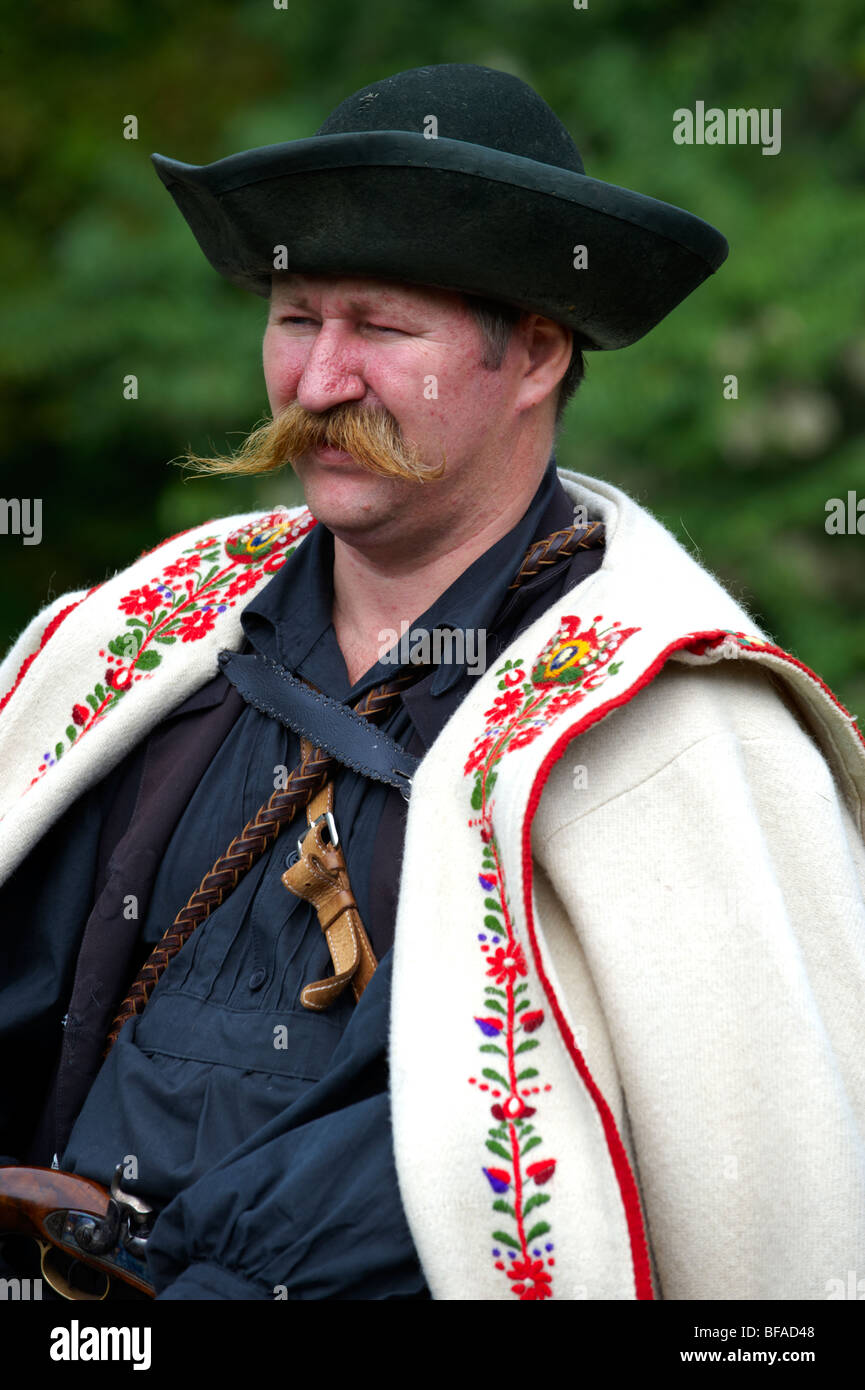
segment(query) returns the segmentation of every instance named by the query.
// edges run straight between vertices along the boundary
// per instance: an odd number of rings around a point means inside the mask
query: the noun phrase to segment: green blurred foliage
[[[865,491],[865,197],[865,24],[856,0],[821,6],[802,0],[746,5],[743,0],[590,0],[584,11],[565,0],[369,0],[291,0],[285,11],[264,0],[186,4],[78,0],[37,16],[20,6],[4,27],[5,90],[0,127],[0,160],[10,187],[0,238],[6,281],[0,414],[4,432],[2,496],[42,496],[44,535],[38,548],[0,535],[0,649],[51,595],[100,581],[166,535],[214,516],[300,499],[294,475],[255,481],[190,480],[170,461],[187,450],[225,450],[268,412],[259,359],[266,304],[227,285],[208,266],[148,161],[153,150],[198,164],[253,146],[310,135],[344,95],[395,70],[430,63],[468,60],[506,69],[531,82],[569,125],[590,174],[689,208],[724,230],[732,250],[723,268],[643,341],[620,353],[593,353],[557,450],[560,463],[620,485],[648,507],[748,606],[779,643],[819,672],[853,712],[865,714],[865,537],[825,534],[826,499]],[[757,146],[676,146],[672,113],[699,100],[709,106],[782,108],[782,152],[766,157]],[[123,399],[123,377],[133,372],[139,380],[139,400]],[[123,139],[123,117],[138,117],[139,139]],[[738,400],[724,400],[723,379],[738,377]]]

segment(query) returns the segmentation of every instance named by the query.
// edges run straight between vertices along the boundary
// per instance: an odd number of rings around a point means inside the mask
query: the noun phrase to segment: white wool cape
[[[608,483],[559,469],[564,490],[607,528],[602,568],[555,602],[482,676],[434,743],[414,777],[400,880],[389,1043],[394,1142],[401,1198],[431,1292],[438,1299],[825,1299],[865,1265],[865,748],[854,721],[819,678],[757,628],[751,617],[646,509]],[[0,882],[8,876],[69,804],[121,761],[155,724],[218,672],[217,652],[242,646],[241,612],[309,529],[309,513],[299,508],[218,519],[168,540],[101,585],[56,599],[32,619],[0,667]],[[153,636],[154,610],[127,628],[144,647],[116,646],[141,591],[160,580],[175,594],[192,556],[218,546],[228,584],[238,539],[281,530],[279,544],[247,587],[180,640]],[[126,685],[117,698],[104,683],[109,652]],[[204,606],[195,579],[176,609]]]

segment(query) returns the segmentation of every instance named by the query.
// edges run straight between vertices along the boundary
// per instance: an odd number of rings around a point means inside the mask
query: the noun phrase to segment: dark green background
[[[3,25],[4,108],[0,116],[0,154],[12,187],[0,236],[6,295],[2,352],[3,496],[42,496],[44,540],[36,547],[0,534],[0,650],[50,596],[100,581],[170,533],[214,516],[299,498],[291,473],[259,482],[185,480],[171,459],[186,450],[226,449],[267,412],[259,355],[266,304],[223,283],[208,266],[148,161],[153,150],[199,164],[251,146],[310,135],[345,94],[403,67],[470,60],[513,72],[534,84],[569,126],[591,174],[691,209],[721,228],[732,246],[727,264],[647,338],[623,352],[590,354],[587,379],[568,411],[559,462],[621,486],[654,511],[785,647],[820,673],[852,711],[865,714],[865,536],[827,536],[825,501],[853,490],[865,498],[865,199],[865,25],[858,0],[693,4],[691,0],[593,0],[580,12],[567,0],[369,0],[292,0],[280,11],[267,0],[183,4],[76,0],[76,5],[44,7],[41,23],[21,5]],[[782,150],[772,158],[755,146],[675,146],[672,113],[699,100],[709,106],[782,108]],[[139,379],[139,400],[123,400],[123,376]],[[738,375],[739,400],[723,399],[722,380]],[[138,117],[139,139],[122,138],[126,114]]]

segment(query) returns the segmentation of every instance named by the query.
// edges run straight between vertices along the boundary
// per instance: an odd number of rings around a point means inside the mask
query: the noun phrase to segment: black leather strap
[[[354,714],[350,708],[313,688],[264,655],[256,653],[239,653],[224,649],[217,658],[221,670],[247,703],[283,724],[358,773],[397,788],[404,793],[420,761],[370,721]]]

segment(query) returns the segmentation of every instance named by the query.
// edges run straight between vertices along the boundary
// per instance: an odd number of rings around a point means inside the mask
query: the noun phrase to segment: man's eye
[[[318,321],[305,316],[283,315],[278,321],[280,325],[288,325],[297,326],[317,323]],[[387,325],[368,322],[364,326],[379,332],[399,334],[403,332],[403,330]]]

